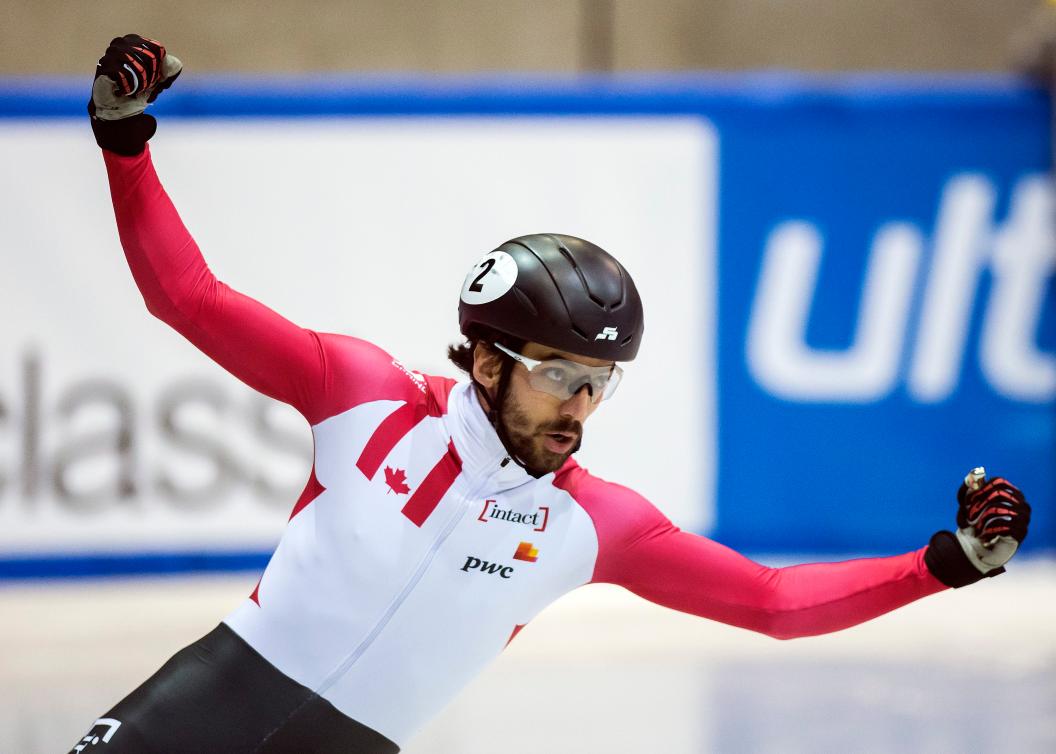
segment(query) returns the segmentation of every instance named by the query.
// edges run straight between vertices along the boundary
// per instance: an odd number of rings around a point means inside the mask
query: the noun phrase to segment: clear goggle
[[[622,377],[623,370],[616,364],[594,367],[563,359],[535,360],[512,351],[497,343],[493,343],[496,348],[527,368],[529,384],[532,388],[552,395],[563,401],[570,399],[586,386],[592,403],[597,403],[612,396]]]

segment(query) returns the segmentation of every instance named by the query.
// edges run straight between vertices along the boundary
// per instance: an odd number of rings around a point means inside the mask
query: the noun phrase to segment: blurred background
[[[944,0],[922,3],[876,0],[869,2],[734,0],[534,0],[462,0],[456,3],[424,3],[411,0],[349,2],[319,0],[308,11],[297,3],[233,0],[219,6],[199,0],[186,0],[176,12],[164,3],[146,2],[133,7],[111,0],[90,3],[6,3],[0,37],[0,72],[7,74],[81,74],[101,56],[94,36],[115,37],[114,26],[165,31],[164,42],[200,71],[235,71],[244,73],[409,71],[423,74],[510,71],[560,73],[589,71],[744,70],[767,68],[814,71],[1015,71],[1046,19],[1047,7],[1036,0]],[[33,40],[47,40],[55,48],[43,61]]]
[[[410,754],[461,752],[845,752],[1056,751],[1056,236],[1053,231],[1052,128],[1056,3],[1031,0],[662,2],[654,1],[188,3],[8,3],[0,6],[0,210],[6,268],[0,317],[0,752],[65,752],[93,720],[183,646],[207,631],[252,591],[311,466],[311,433],[293,411],[253,394],[148,315],[123,263],[101,161],[83,114],[94,64],[111,37],[133,31],[162,40],[187,69],[155,107],[161,126],[151,146],[162,180],[218,276],[305,326],[370,338],[417,370],[454,375],[443,348],[458,338],[455,308],[463,271],[504,239],[538,230],[592,238],[626,263],[644,296],[649,334],[616,399],[590,420],[581,459],[593,472],[637,488],[683,527],[717,539],[769,565],[905,552],[953,524],[955,487],[974,464],[1016,480],[1035,508],[1030,537],[1005,576],[925,600],[840,634],[782,643],[658,608],[617,589],[594,585],[572,593],[530,624],[497,662],[405,749]],[[979,702],[1001,699],[1000,723]]]

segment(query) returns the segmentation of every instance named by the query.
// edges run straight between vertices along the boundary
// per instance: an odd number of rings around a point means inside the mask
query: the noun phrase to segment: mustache
[[[559,432],[569,434],[581,439],[583,434],[583,426],[580,421],[568,418],[565,418],[541,425],[538,429],[539,433]]]

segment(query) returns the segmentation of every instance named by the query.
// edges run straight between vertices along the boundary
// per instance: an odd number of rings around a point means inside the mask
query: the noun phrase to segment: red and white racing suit
[[[558,471],[536,479],[511,462],[468,383],[414,373],[377,346],[360,339],[303,329],[214,278],[159,182],[147,151],[130,158],[104,152],[121,241],[133,274],[150,310],[247,385],[296,408],[311,424],[315,445],[314,468],[255,592],[225,618],[226,624],[280,671],[330,701],[340,711],[401,745],[504,649],[514,634],[548,604],[581,585],[596,582],[618,584],[660,605],[782,638],[820,634],[852,626],[944,588],[924,566],[924,549],[893,557],[778,568],[764,567],[711,540],[681,530],[633,490],[596,478],[571,459]]]

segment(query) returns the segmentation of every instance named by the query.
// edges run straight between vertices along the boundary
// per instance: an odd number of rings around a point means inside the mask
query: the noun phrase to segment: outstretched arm
[[[783,639],[822,634],[853,626],[945,588],[924,566],[924,549],[898,556],[772,568],[757,563],[712,540],[679,529],[640,497],[635,506],[636,534],[609,539],[609,548],[600,553],[594,580],[618,584],[651,601],[665,606]]]
[[[771,568],[757,563],[710,539],[677,529],[660,511],[631,489],[604,482],[578,469],[557,481],[588,511],[598,535],[598,554],[592,581],[618,584],[654,603],[783,639],[828,633],[856,625],[948,587],[959,587],[998,573],[1016,548],[986,550],[985,560],[972,557],[970,544],[960,545],[957,540],[997,541],[1002,537],[1018,543],[1025,537],[1031,511],[1019,491],[1000,477],[972,491],[963,485],[959,495],[961,532],[956,536],[949,532],[938,532],[927,547],[897,556]]]

